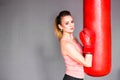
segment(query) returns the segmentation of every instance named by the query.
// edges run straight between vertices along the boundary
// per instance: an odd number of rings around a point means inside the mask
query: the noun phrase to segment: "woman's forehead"
[[[63,19],[61,20],[66,21],[73,20],[72,16],[65,16],[61,18]]]

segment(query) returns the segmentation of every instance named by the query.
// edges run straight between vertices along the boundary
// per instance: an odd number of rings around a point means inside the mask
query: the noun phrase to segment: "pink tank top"
[[[77,62],[70,57],[71,56],[66,55],[62,55],[64,59],[66,67],[66,74],[77,78],[84,78],[84,72],[83,65]],[[82,48],[80,44],[79,43],[75,43],[71,42],[72,43],[75,45],[78,50],[79,48],[80,54],[84,53],[82,51]]]

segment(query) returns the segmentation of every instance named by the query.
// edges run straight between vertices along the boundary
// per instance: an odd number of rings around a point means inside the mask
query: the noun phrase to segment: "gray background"
[[[0,0],[0,80],[62,80],[63,77],[65,72],[65,67],[63,59],[60,53],[59,44],[54,34],[53,25],[54,19],[56,16],[60,11],[65,9],[70,10],[74,18],[76,25],[76,29],[75,33],[74,33],[77,38],[79,38],[78,35],[79,31],[82,30],[83,22],[83,13],[82,8],[83,10],[83,3],[82,5],[83,0]],[[120,54],[120,30],[120,19],[120,10],[119,6],[120,4],[120,0],[111,0],[111,18],[112,24],[111,22],[112,36],[112,70],[110,74],[106,76],[102,77],[91,77],[87,75],[86,75],[85,79],[88,80],[120,80],[120,64],[119,60]]]

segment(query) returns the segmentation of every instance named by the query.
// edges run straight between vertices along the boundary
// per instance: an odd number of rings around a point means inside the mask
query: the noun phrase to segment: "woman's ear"
[[[63,29],[61,25],[59,24],[58,26],[61,31]]]

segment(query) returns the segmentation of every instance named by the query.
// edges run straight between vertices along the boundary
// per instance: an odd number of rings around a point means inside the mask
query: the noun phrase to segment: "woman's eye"
[[[71,22],[72,23],[74,23],[73,19]]]
[[[68,22],[64,23],[67,25],[70,23]]]

